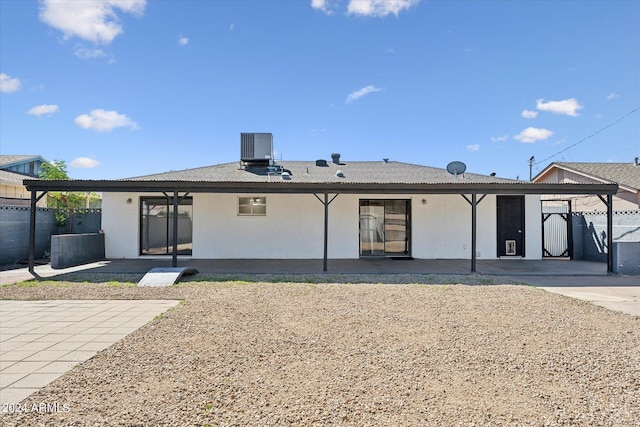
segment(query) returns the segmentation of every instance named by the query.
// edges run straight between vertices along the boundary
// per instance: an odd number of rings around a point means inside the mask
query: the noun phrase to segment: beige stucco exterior
[[[544,195],[541,200],[560,201],[570,201],[573,212],[602,211],[606,211],[606,206],[597,195],[568,195],[548,196]],[[598,181],[577,173],[563,169],[551,168],[545,173],[536,178],[535,182],[554,183],[593,183]],[[613,211],[637,210],[640,205],[640,191],[632,191],[620,186],[617,193],[613,196]]]
[[[0,181],[0,198],[3,204],[18,205],[24,205],[26,206],[30,204],[31,193],[20,183],[8,181]],[[37,207],[46,207],[46,197],[37,202]]]

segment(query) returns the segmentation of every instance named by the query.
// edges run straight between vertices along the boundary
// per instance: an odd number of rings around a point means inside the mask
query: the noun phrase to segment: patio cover
[[[174,180],[165,179],[160,175],[123,180],[23,180],[24,184],[31,193],[31,209],[29,247],[29,271],[34,274],[35,220],[36,204],[48,191],[113,192],[153,192],[160,193],[173,200],[174,214],[174,228],[173,267],[177,267],[177,238],[178,200],[190,193],[263,193],[314,194],[324,206],[324,260],[323,271],[327,271],[328,222],[329,204],[340,194],[458,194],[465,198],[471,206],[471,272],[476,272],[476,207],[487,194],[515,195],[541,195],[546,194],[563,195],[597,195],[607,207],[607,248],[613,248],[612,196],[618,191],[618,185],[614,183],[541,183],[496,179],[492,181],[474,181],[453,179],[449,182],[370,182],[347,180],[339,180],[318,182],[261,179],[237,181]],[[607,260],[607,272],[613,273],[613,251],[608,249]],[[334,195],[332,199],[328,199],[330,194]]]

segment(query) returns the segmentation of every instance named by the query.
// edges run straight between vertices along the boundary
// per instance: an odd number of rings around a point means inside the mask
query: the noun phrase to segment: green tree
[[[52,192],[48,192],[47,206],[57,209],[55,215],[58,226],[65,227],[68,223],[69,232],[72,232],[73,224],[73,216],[81,209],[85,208],[88,200],[96,199],[98,197],[94,193],[74,192]],[[39,177],[44,180],[69,180],[65,161],[59,160],[54,160],[53,162],[47,163],[43,163],[40,168]]]

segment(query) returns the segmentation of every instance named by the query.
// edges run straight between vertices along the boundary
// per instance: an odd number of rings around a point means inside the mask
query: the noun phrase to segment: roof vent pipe
[[[636,166],[640,166],[640,161],[639,157],[635,157],[634,161]]]
[[[383,162],[386,163],[390,162],[389,161],[389,158],[383,158]]]
[[[338,153],[332,153],[331,155],[333,163],[336,164],[340,164],[340,154]]]

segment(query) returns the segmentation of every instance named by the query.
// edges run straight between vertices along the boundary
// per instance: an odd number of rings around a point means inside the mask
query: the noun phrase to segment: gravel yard
[[[214,426],[313,425],[374,426],[401,425],[583,425],[640,426],[640,318],[619,313],[531,287],[507,285],[473,286],[447,284],[429,285],[190,282],[167,288],[142,288],[114,283],[54,283],[0,287],[0,299],[180,299],[185,302],[77,367],[27,399],[25,403],[55,402],[68,405],[69,412],[1,414],[0,424],[9,426],[42,425],[74,426],[153,425],[209,425]]]

